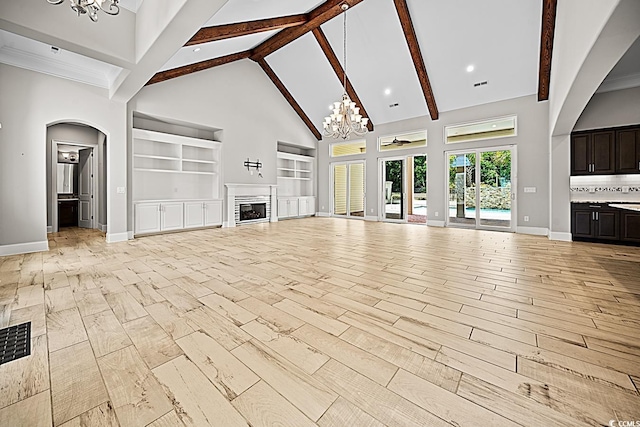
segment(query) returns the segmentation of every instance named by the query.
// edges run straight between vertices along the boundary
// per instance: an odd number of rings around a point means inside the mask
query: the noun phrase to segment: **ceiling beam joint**
[[[263,32],[288,28],[298,26],[308,22],[309,18],[309,14],[298,14],[289,16],[277,17],[236,23],[206,27],[200,29],[184,46],[191,46],[230,38],[243,36]]]

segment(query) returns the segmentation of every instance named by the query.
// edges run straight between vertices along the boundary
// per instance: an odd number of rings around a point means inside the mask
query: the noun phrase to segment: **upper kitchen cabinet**
[[[571,175],[588,175],[593,174],[602,175],[615,173],[615,156],[616,148],[615,139],[616,133],[612,130],[607,131],[598,131],[580,132],[572,134],[571,139]]]
[[[620,130],[616,132],[616,172],[624,174],[636,174],[640,173],[640,128],[634,128],[630,129]]]

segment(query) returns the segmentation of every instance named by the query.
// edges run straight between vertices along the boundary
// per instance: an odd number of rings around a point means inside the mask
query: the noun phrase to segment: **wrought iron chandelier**
[[[98,22],[98,11],[102,11],[110,15],[117,15],[120,11],[119,0],[69,0],[71,7],[78,15],[87,14],[93,22]],[[64,0],[47,0],[48,3],[58,5],[64,2]]]
[[[364,117],[359,113],[360,109],[356,105],[349,97],[346,90],[347,84],[347,15],[348,4],[343,4],[341,7],[343,11],[343,39],[344,43],[343,56],[344,71],[343,80],[343,91],[342,100],[333,104],[333,113],[329,116],[325,117],[323,124],[325,137],[347,139],[354,133],[359,136],[365,135],[368,131],[367,126],[369,119]]]

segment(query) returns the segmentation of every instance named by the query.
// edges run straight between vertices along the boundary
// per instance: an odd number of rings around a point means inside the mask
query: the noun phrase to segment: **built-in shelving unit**
[[[278,151],[277,157],[278,197],[278,218],[281,219],[295,217],[306,216],[315,214],[315,179],[314,174],[315,156]]]
[[[141,129],[133,128],[133,189],[132,194],[135,210],[136,234],[180,229],[201,226],[220,225],[222,221],[221,154],[221,142]]]

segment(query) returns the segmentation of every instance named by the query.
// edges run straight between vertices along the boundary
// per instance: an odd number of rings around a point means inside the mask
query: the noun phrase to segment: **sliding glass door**
[[[336,163],[332,165],[332,182],[333,192],[332,213],[335,215],[349,217],[364,217],[365,213],[365,167],[364,162],[351,162],[347,163]]]
[[[382,220],[393,222],[404,222],[426,224],[427,220],[427,162],[426,155],[411,156],[379,159],[381,183],[380,192],[380,203]]]
[[[448,210],[447,225],[462,226],[487,229],[497,229],[515,231],[515,166],[512,162],[515,147],[500,147],[447,153],[448,183]]]

